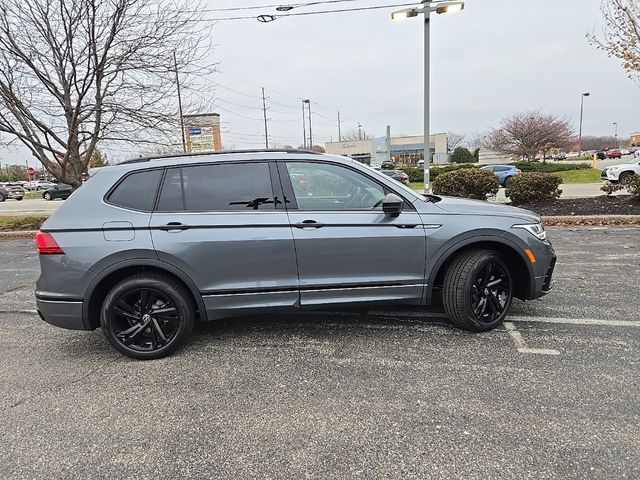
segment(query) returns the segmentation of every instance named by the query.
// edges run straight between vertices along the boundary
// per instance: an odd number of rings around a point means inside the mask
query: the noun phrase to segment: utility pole
[[[615,144],[616,148],[619,148],[618,141],[618,126],[617,122],[613,122],[613,124],[615,128],[614,139],[615,137]]]
[[[358,123],[358,134],[359,140],[362,140],[362,131],[361,129],[362,127],[360,123]]]
[[[269,149],[268,133],[267,118],[266,102],[265,95],[265,90],[263,86],[262,88],[262,93],[263,111],[264,121],[265,141],[265,145],[266,149]]]
[[[307,148],[306,126],[305,115],[305,100],[302,100],[301,105],[302,103],[302,112],[303,132],[303,148]]]
[[[305,102],[307,104],[308,108],[308,113],[309,133],[309,141],[310,143],[308,148],[313,149],[312,125],[311,104],[311,103],[310,99],[306,99]]]
[[[340,113],[338,110],[337,115],[337,120],[338,134],[339,142],[341,142],[342,141],[341,136],[341,126]]]
[[[186,154],[186,144],[184,127],[184,123],[182,105],[180,84],[178,71],[176,54],[174,50],[173,54],[174,60],[175,75],[176,79],[178,100],[179,112],[181,132],[181,138],[182,142],[183,150]]]

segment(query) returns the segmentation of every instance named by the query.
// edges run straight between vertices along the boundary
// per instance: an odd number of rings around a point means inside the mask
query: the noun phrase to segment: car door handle
[[[305,220],[302,222],[293,225],[297,228],[303,229],[308,228],[321,228],[325,225],[314,220]]]
[[[189,229],[191,227],[178,222],[170,222],[165,225],[159,226],[156,228],[163,231],[180,231]]]

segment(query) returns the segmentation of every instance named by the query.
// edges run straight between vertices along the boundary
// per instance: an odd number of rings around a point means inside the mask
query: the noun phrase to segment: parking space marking
[[[517,322],[550,323],[562,324],[581,325],[595,325],[612,326],[635,327],[640,327],[640,321],[630,320],[608,320],[600,319],[578,318],[554,317],[540,317],[518,316],[508,316],[509,320]]]
[[[560,355],[560,352],[558,350],[550,349],[542,349],[530,348],[526,343],[522,335],[516,328],[514,324],[510,322],[504,322],[504,325],[507,331],[513,340],[518,352],[523,353],[541,354],[548,355]]]

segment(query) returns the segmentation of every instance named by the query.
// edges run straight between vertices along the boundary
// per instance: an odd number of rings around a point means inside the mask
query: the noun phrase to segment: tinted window
[[[495,171],[498,172],[505,172],[510,170],[511,168],[512,167],[504,166],[502,167],[495,167]]]
[[[136,210],[147,211],[152,211],[158,185],[162,172],[161,170],[147,170],[131,174],[122,180],[108,198],[109,202],[115,205]]]
[[[157,210],[166,211],[185,210],[189,211],[274,210],[274,197],[272,189],[268,163],[243,163],[241,164],[222,164],[177,168],[167,170]]]
[[[344,167],[328,164],[306,163],[292,163],[287,163],[287,168],[298,206],[299,210],[381,210],[385,193],[384,188],[365,175]]]

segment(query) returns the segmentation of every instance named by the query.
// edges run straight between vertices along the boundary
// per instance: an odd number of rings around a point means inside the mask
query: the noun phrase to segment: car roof
[[[124,171],[144,169],[156,167],[167,167],[194,164],[222,162],[235,162],[265,160],[277,160],[292,159],[315,160],[330,160],[337,163],[348,164],[359,163],[348,157],[305,150],[289,150],[263,149],[261,150],[243,150],[216,152],[198,152],[142,157],[125,161],[113,166],[90,169],[90,175],[104,169],[111,171]]]

